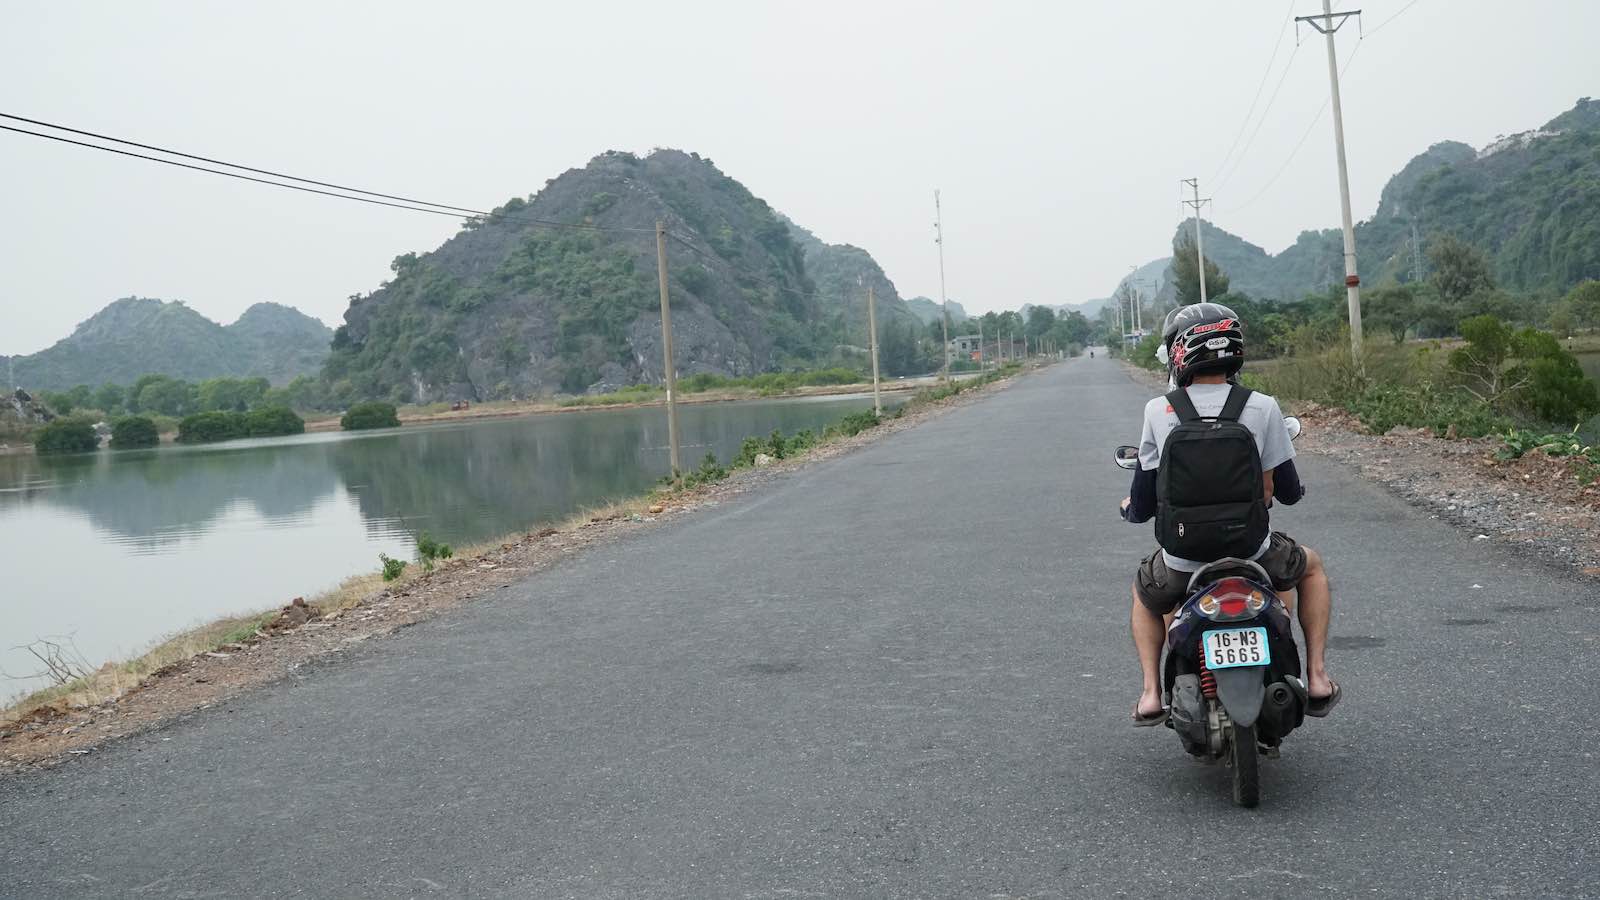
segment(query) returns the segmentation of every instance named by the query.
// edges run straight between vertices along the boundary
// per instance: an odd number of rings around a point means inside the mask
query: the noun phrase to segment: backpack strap
[[[1234,384],[1223,408],[1218,417],[1218,421],[1237,422],[1242,414],[1253,391],[1241,385]]]
[[[1187,390],[1181,387],[1165,395],[1166,399],[1177,416],[1180,424],[1198,420],[1201,418],[1188,395]]]

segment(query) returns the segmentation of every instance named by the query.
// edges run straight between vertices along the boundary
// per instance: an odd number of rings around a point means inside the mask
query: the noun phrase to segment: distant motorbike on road
[[[1168,628],[1162,669],[1164,705],[1170,710],[1165,725],[1176,732],[1184,749],[1195,757],[1228,765],[1232,771],[1234,803],[1251,809],[1260,803],[1260,757],[1278,758],[1283,738],[1303,723],[1308,698],[1299,651],[1293,635],[1289,610],[1272,589],[1265,569],[1248,559],[1224,558],[1202,567],[1190,578],[1188,600],[1177,609]],[[1137,447],[1118,447],[1115,458],[1118,466],[1130,470],[1139,464]],[[1285,417],[1292,438],[1299,435],[1300,423],[1292,417]]]

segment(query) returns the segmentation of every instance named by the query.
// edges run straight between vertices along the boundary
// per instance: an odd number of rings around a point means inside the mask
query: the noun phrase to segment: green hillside
[[[1374,217],[1356,224],[1356,242],[1362,281],[1370,286],[1411,281],[1419,256],[1424,277],[1428,247],[1450,234],[1485,251],[1497,283],[1504,288],[1549,296],[1563,293],[1585,279],[1600,278],[1600,102],[1586,98],[1540,128],[1500,139],[1479,151],[1453,140],[1437,143],[1411,161],[1386,184]],[[1302,232],[1294,244],[1274,255],[1206,221],[1203,236],[1205,253],[1229,275],[1234,290],[1258,297],[1290,301],[1343,282],[1342,236],[1337,228]]]
[[[855,247],[827,245],[785,219],[702,156],[675,150],[658,150],[646,157],[610,151],[548,182],[536,196],[512,200],[485,220],[470,223],[436,250],[396,258],[393,279],[349,305],[323,373],[335,400],[378,398],[404,402],[460,398],[482,400],[607,390],[662,380],[654,223],[666,221],[676,363],[680,377],[702,373],[736,376],[814,366],[837,358],[839,346],[864,342],[857,276],[872,278],[889,324],[905,316],[892,285],[869,255]]]

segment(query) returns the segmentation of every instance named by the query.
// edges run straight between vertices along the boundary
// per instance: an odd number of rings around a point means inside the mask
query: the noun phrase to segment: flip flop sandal
[[[1169,713],[1168,709],[1164,707],[1157,713],[1147,716],[1141,716],[1138,711],[1137,700],[1133,712],[1133,719],[1135,727],[1151,727],[1160,725],[1166,722]]]
[[[1342,696],[1342,690],[1338,682],[1331,682],[1333,690],[1331,694],[1325,697],[1317,698],[1308,698],[1305,711],[1306,715],[1316,717],[1326,717],[1339,702]]]

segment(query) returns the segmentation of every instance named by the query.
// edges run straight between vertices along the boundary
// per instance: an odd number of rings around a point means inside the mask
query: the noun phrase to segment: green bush
[[[1395,427],[1430,428],[1437,434],[1445,435],[1453,425],[1459,437],[1480,437],[1506,430],[1511,424],[1510,420],[1475,398],[1455,390],[1435,391],[1424,388],[1383,386],[1370,388],[1347,405],[1373,433],[1383,434]]]
[[[34,449],[38,454],[59,454],[88,452],[97,450],[99,439],[91,423],[76,419],[57,419],[45,425],[34,435]]]
[[[419,535],[417,539],[417,555],[426,571],[431,571],[439,560],[450,559],[453,555],[453,549],[447,544],[436,542],[425,532]]]
[[[389,403],[377,402],[369,402],[352,405],[339,421],[343,430],[358,430],[399,427],[400,423],[395,406]]]
[[[408,564],[403,560],[393,559],[384,554],[380,553],[379,557],[382,568],[382,575],[384,582],[393,581],[400,578]]]
[[[879,421],[876,415],[869,410],[846,415],[838,422],[828,427],[825,435],[852,436],[878,425]]]
[[[286,406],[267,406],[252,410],[246,414],[245,426],[248,435],[254,437],[288,435],[305,433],[305,421]]]
[[[159,443],[159,431],[154,420],[145,416],[128,416],[117,419],[113,424],[110,446],[115,449],[125,449],[154,446]]]
[[[232,411],[211,411],[192,414],[181,419],[178,426],[177,441],[181,443],[199,443],[223,441],[247,436],[246,414]]]
[[[1595,382],[1587,378],[1573,355],[1558,349],[1558,353],[1537,358],[1526,364],[1527,385],[1517,394],[1517,403],[1528,412],[1542,420],[1562,425],[1578,423],[1595,414],[1600,408],[1600,397]]]

